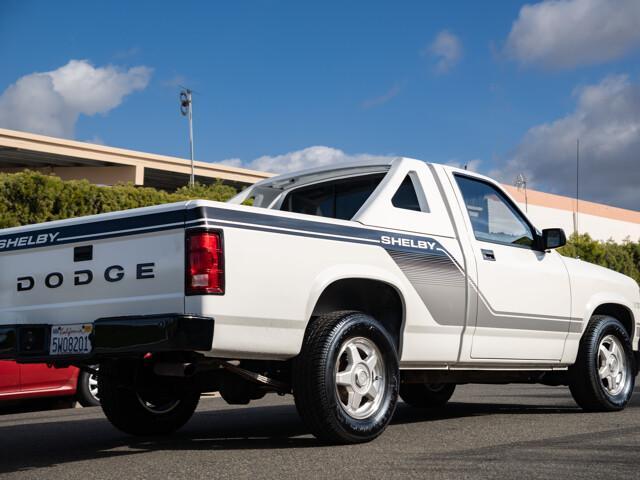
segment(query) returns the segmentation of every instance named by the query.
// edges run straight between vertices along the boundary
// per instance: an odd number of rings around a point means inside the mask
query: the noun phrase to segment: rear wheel
[[[613,317],[599,315],[592,318],[581,340],[576,363],[569,369],[570,379],[569,386],[574,400],[586,411],[614,411],[623,409],[628,402],[634,389],[635,379],[635,366],[631,342],[628,334],[622,324]]]
[[[198,404],[200,393],[193,382],[188,379],[177,379],[154,376],[150,368],[137,361],[114,361],[101,364],[99,379],[98,378],[101,405],[106,416],[113,425],[124,432],[135,435],[154,435],[170,433],[180,428],[191,418]]]
[[[333,443],[357,443],[372,440],[384,431],[392,417],[397,401],[399,372],[396,348],[388,332],[373,317],[357,312],[336,312],[318,317],[308,328],[300,355],[295,359],[293,369],[293,391],[297,408],[301,416],[314,435],[321,440]]]
[[[420,408],[434,408],[443,407],[449,401],[455,390],[456,385],[447,383],[432,384],[422,383],[415,384],[412,383],[408,384],[402,384],[400,388],[400,396],[404,402],[413,407]]]

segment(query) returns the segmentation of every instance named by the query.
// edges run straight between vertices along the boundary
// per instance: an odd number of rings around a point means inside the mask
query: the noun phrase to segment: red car
[[[96,377],[75,367],[57,369],[44,364],[21,364],[11,361],[0,361],[0,401],[48,397],[75,397],[82,406],[92,406],[99,405],[97,393],[97,381]]]

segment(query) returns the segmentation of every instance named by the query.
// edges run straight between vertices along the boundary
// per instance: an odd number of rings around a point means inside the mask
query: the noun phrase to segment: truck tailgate
[[[126,214],[109,214],[71,222],[60,222],[22,229],[12,229],[9,235],[0,231],[0,242],[4,241],[4,251],[0,251],[0,324],[67,324],[93,321],[99,318],[123,315],[142,315],[158,313],[183,313],[184,306],[184,205],[174,205],[131,211]],[[125,220],[128,228],[122,229]]]

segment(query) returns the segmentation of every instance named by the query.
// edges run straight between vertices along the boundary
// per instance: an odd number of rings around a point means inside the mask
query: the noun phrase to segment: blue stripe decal
[[[407,252],[421,252],[441,256],[448,256],[443,246],[436,240],[430,237],[382,230],[320,222],[312,220],[305,220],[266,214],[231,210],[212,207],[204,207],[190,210],[187,215],[187,221],[206,219],[208,224],[214,224],[221,227],[246,228],[273,233],[306,236],[338,241],[373,244],[378,244],[387,250]],[[252,225],[226,225],[220,221],[233,223],[238,222]],[[278,229],[298,230],[303,232],[291,232]]]
[[[215,207],[196,207],[189,209],[183,209],[111,219],[101,219],[56,228],[52,227],[36,228],[11,234],[0,235],[0,253],[12,251],[75,243],[83,243],[110,238],[142,234],[202,225],[210,225],[227,228],[239,228],[278,234],[292,235],[336,241],[378,245],[387,250],[447,256],[441,244],[434,238],[354,226],[340,225],[312,220],[290,218],[266,213],[249,212]]]

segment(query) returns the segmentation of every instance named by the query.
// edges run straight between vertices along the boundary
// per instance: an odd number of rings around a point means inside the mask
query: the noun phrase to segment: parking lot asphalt
[[[321,446],[307,431],[298,417],[291,397],[269,396],[246,407],[228,406],[219,398],[203,398],[196,414],[182,430],[169,437],[135,438],[114,430],[97,407],[0,415],[0,478],[67,479],[112,478],[199,478],[216,479],[239,478],[396,478],[462,479],[505,478],[535,479],[540,478],[568,479],[579,478],[640,479],[640,387],[625,411],[614,413],[584,413],[576,407],[566,388],[529,385],[484,386],[459,386],[447,408],[434,412],[419,411],[400,403],[392,423],[380,438],[371,443],[353,446]]]

